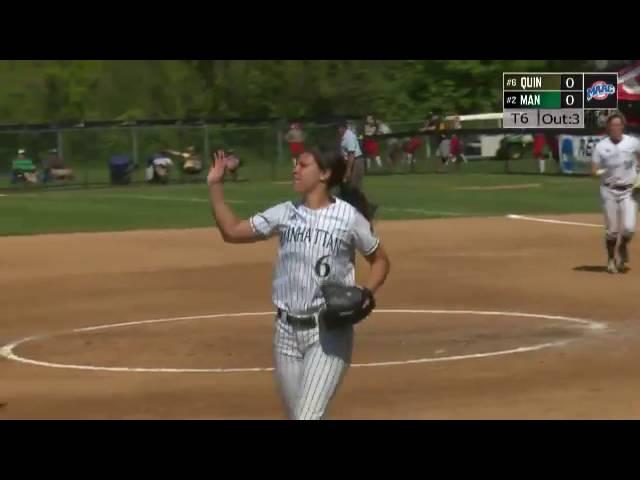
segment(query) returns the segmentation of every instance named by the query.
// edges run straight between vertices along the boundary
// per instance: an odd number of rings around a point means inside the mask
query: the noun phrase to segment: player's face
[[[610,122],[608,128],[608,132],[610,137],[615,140],[621,140],[624,130],[624,124],[620,118],[613,118]]]
[[[295,191],[299,193],[305,194],[313,190],[323,183],[323,181],[327,179],[328,174],[320,169],[313,156],[309,153],[304,153],[299,156],[293,171],[293,186]]]

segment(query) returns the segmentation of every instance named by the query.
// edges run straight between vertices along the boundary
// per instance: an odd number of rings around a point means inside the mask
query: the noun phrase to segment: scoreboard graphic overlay
[[[552,128],[556,129],[575,128],[585,128],[585,110],[599,110],[618,109],[617,73],[526,73],[503,73],[503,128]]]

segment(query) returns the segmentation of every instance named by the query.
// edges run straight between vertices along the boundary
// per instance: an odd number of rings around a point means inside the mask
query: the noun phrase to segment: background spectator
[[[48,155],[45,161],[43,179],[44,183],[51,180],[71,180],[75,177],[72,168],[66,167],[62,158],[59,154],[57,149],[49,149]]]
[[[440,125],[440,116],[433,112],[429,112],[425,121],[424,126],[420,130],[421,132],[430,133],[435,133],[438,129]],[[429,135],[426,140],[427,150],[427,155],[430,159],[433,153],[438,151],[437,150],[440,142],[440,138],[435,135]]]
[[[145,180],[151,183],[167,184],[169,180],[169,176],[170,170],[173,165],[173,161],[163,152],[161,153],[157,153],[151,156],[147,162],[147,167],[145,171]]]
[[[451,154],[450,145],[451,147],[451,141],[449,137],[448,137],[446,133],[439,133],[439,143],[437,151],[437,155],[439,158],[441,163],[441,167],[448,166]]]
[[[365,174],[365,163],[361,148],[356,135],[347,122],[343,122],[339,126],[338,130],[339,134],[340,148],[343,156],[347,162],[347,167],[344,180],[351,186],[360,189],[362,185],[362,181]]]
[[[462,163],[467,163],[466,157],[464,155],[464,143],[458,135],[454,133],[451,137],[450,146],[450,158],[458,170]]]
[[[189,146],[185,152],[176,151],[172,150],[166,150],[166,153],[180,157],[182,160],[182,172],[189,174],[197,174],[201,172],[203,167],[202,164],[202,160],[200,154],[196,151],[195,146]]]
[[[296,165],[299,155],[304,152],[304,147],[305,135],[300,123],[294,121],[290,126],[288,131],[285,136],[285,140],[288,142],[292,160],[293,168]]]
[[[399,139],[394,137],[390,137],[386,140],[387,150],[387,162],[391,168],[395,167],[395,166],[402,157],[402,150]],[[393,133],[389,126],[380,119],[376,119],[378,134],[383,135],[387,135]]]
[[[599,111],[598,112],[597,121],[597,125],[598,127],[603,129],[606,127],[606,123],[608,116],[608,111],[606,110],[601,110]]]
[[[403,145],[403,149],[405,153],[405,162],[413,168],[411,169],[415,168],[416,158],[416,152],[423,142],[420,136],[416,135],[416,136],[406,140]]]
[[[536,133],[534,136],[533,151],[533,155],[536,160],[538,160],[539,169],[539,173],[544,174],[545,172],[545,164],[548,153],[546,138],[544,133]]]
[[[12,164],[12,172],[11,183],[24,182],[34,184],[38,183],[37,174],[37,169],[32,159],[27,157],[25,149],[19,149],[16,158],[13,159]]]
[[[375,160],[377,166],[381,169],[382,165],[379,148],[379,144],[377,138],[375,137],[378,133],[378,126],[373,115],[368,115],[366,118],[364,128],[364,133],[363,148],[366,160],[366,165],[367,169],[371,168],[372,159]]]
[[[346,123],[347,128],[353,132],[356,136],[357,138],[358,134],[358,126],[355,120],[347,120]]]
[[[546,143],[549,150],[551,156],[558,166],[559,167],[560,158],[559,137],[558,135],[551,133],[546,133],[545,135],[546,139]]]

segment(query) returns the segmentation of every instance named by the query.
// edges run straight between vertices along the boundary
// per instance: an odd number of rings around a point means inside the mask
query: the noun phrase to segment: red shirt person
[[[453,134],[450,141],[450,157],[458,169],[461,163],[468,163],[464,155],[464,142],[457,134]]]
[[[403,143],[403,150],[406,154],[405,158],[405,162],[409,164],[411,168],[415,168],[416,162],[416,151],[420,148],[423,143],[422,139],[418,136],[414,136]]]
[[[536,133],[534,136],[533,150],[533,154],[534,158],[538,160],[539,166],[539,171],[542,175],[545,171],[545,161],[548,154],[547,144],[546,137],[544,133]]]
[[[289,147],[293,165],[295,167],[298,157],[304,152],[305,148],[304,144],[305,136],[300,123],[295,122],[291,124],[289,129],[285,136],[285,140],[289,143]]]
[[[367,169],[371,168],[371,161],[374,160],[380,169],[382,166],[379,144],[377,138],[375,137],[379,132],[377,122],[372,114],[366,117],[364,128],[364,133],[363,148],[366,159]]]

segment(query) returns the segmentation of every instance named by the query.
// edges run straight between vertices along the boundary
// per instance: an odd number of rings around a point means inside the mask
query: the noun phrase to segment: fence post
[[[206,123],[203,127],[204,134],[203,151],[203,165],[208,165],[210,154],[209,133],[207,124]]]
[[[135,127],[131,127],[132,145],[133,160],[136,165],[138,164],[138,141],[137,130]]]
[[[279,120],[275,122],[276,133],[277,149],[277,165],[278,169],[286,159],[285,160],[284,147],[284,135],[283,131],[285,127],[283,120]],[[274,177],[277,177],[277,168],[274,171]]]
[[[83,154],[84,160],[84,188],[88,188],[89,182],[89,156],[85,154],[84,156]],[[82,132],[82,130],[77,130],[78,132]]]
[[[277,160],[278,164],[281,164],[283,160],[283,137],[282,130],[281,126],[279,122],[275,122],[276,131],[277,153]]]
[[[138,159],[139,161],[138,136],[137,128],[135,127],[131,127],[133,158],[134,164],[136,169],[139,168]],[[135,183],[135,180],[132,180],[132,183]],[[132,171],[132,175],[133,177],[133,173]]]
[[[64,160],[63,143],[62,131],[58,129],[56,132],[57,142],[57,148],[58,156]]]
[[[427,135],[424,137],[425,141],[426,165],[427,171],[429,166],[430,165],[432,164],[432,158],[431,145],[433,140],[431,135]],[[437,171],[438,167],[436,162],[438,161],[436,160],[435,159],[434,166],[434,170]]]

